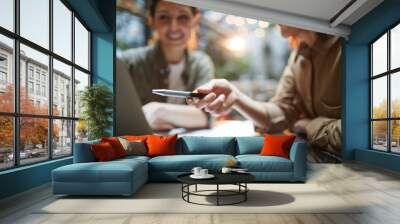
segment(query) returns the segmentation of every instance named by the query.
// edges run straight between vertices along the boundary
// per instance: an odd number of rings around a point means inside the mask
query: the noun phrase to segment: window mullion
[[[49,85],[48,86],[48,93],[49,91],[48,98],[49,109],[48,112],[50,117],[48,121],[48,145],[49,159],[53,159],[53,137],[52,139],[53,131],[53,121],[52,117],[53,115],[53,99],[52,95],[53,85],[53,59],[52,55],[49,55],[49,62],[48,81]],[[53,52],[53,0],[49,0],[49,48],[50,52]]]
[[[369,81],[370,88],[369,95],[369,118],[370,116],[369,129],[370,133],[369,138],[370,149],[373,149],[373,143],[374,139],[373,132],[373,120],[372,122],[373,116],[373,78],[372,80],[373,65],[372,61],[373,55],[373,48],[371,44],[369,47],[370,56],[369,54],[369,58]]]
[[[388,98],[387,102],[388,118],[389,118],[393,117],[391,115],[391,76],[390,72],[387,76],[387,100]],[[391,70],[390,69],[390,28],[387,34],[387,71]],[[388,120],[387,125],[387,133],[388,139],[387,137],[388,143],[388,152],[391,152],[391,125],[392,121],[390,120]]]
[[[75,16],[75,12],[73,10],[72,12],[71,19],[72,27],[71,31],[72,30],[71,34],[72,36],[71,40],[72,42],[71,56],[73,66],[70,68],[72,69],[71,74],[71,89],[72,93],[71,97],[72,99],[71,112],[71,117],[75,118],[75,70],[75,19],[74,21]],[[74,120],[73,122],[72,120],[71,140],[71,145],[72,155],[74,154],[75,136],[76,122],[78,122]]]
[[[19,114],[20,110],[20,104],[19,106],[20,96],[20,43],[19,39],[15,37],[14,42],[14,69],[13,67],[14,75],[14,112]],[[20,166],[20,155],[19,150],[20,140],[19,135],[20,137],[20,118],[15,116],[14,117],[14,136],[13,134],[14,142],[14,166]],[[14,0],[14,30],[18,36],[20,32],[20,20],[19,18],[20,0]]]

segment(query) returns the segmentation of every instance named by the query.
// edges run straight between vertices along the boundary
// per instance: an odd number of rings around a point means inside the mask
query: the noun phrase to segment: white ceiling
[[[238,0],[225,0],[229,2],[243,3],[257,7],[273,9],[299,15],[312,17],[320,19],[329,20],[352,0],[252,0],[248,1]]]
[[[350,26],[382,2],[384,0],[168,0],[170,1],[202,8],[245,17],[268,21],[273,23],[284,24],[314,31],[341,36],[348,37],[351,31]]]

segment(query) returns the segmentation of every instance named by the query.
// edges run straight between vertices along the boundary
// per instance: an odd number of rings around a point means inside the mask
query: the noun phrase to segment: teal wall
[[[92,60],[91,71],[92,69],[92,79],[93,83],[102,83],[107,85],[114,92],[114,79],[115,33],[115,8],[116,4],[115,0],[66,0],[79,15],[92,32],[92,36],[91,40],[92,46],[92,50],[91,54]],[[62,166],[72,163],[72,157],[49,161],[43,163],[31,165],[0,172],[0,199],[16,194],[47,183],[51,180],[51,171],[56,168]],[[110,131],[116,130],[110,127]]]
[[[51,171],[56,168],[62,166],[67,165],[72,163],[72,157],[57,160],[49,161],[43,163],[26,166],[10,170],[0,172],[0,183],[1,188],[0,193],[0,199],[16,194],[47,183],[51,180]]]
[[[386,0],[381,4],[369,13],[351,27],[352,30],[349,39],[343,43],[344,80],[343,97],[344,102],[342,128],[342,146],[344,159],[361,161],[373,165],[389,169],[396,170],[400,170],[400,156],[369,150],[370,133],[369,112],[370,99],[369,96],[369,43],[385,31],[394,24],[400,22],[400,0]]]
[[[114,0],[108,1],[103,1],[99,0],[98,8],[106,23],[108,28],[106,32],[93,32],[91,40],[92,46],[92,67],[93,77],[92,79],[93,83],[99,83],[104,84],[112,90],[114,98],[113,119],[113,124],[109,131],[111,135],[115,135],[115,110],[115,104],[116,100],[115,95],[115,68],[116,48],[115,50],[116,42],[115,22],[116,16],[116,4]]]

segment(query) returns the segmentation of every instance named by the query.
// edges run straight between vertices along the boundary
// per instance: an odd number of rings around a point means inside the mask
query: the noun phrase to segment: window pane
[[[391,122],[391,143],[391,151],[393,152],[400,153],[400,120],[394,120],[392,121]]]
[[[72,45],[71,41],[72,35],[72,26],[71,22],[72,14],[70,10],[59,0],[53,0],[53,18],[54,16],[53,25],[53,51],[58,54],[70,60],[71,60],[71,51]]]
[[[12,167],[14,163],[13,144],[13,118],[8,116],[0,116],[0,166],[0,170],[3,169],[7,168]]]
[[[29,114],[33,114],[48,115],[48,106],[49,102],[48,91],[48,64],[49,58],[48,56],[37,51],[22,44],[21,44],[20,83],[21,81],[20,96],[20,107],[21,113]]]
[[[400,118],[400,76],[400,72],[396,73],[391,75],[391,116],[394,117]]]
[[[82,120],[79,120],[75,122],[75,143],[83,142],[88,141],[88,131],[86,123]]]
[[[48,119],[38,118],[33,118],[21,117],[20,120],[20,164],[25,164],[37,162],[43,160],[49,159],[48,146]]]
[[[387,121],[373,121],[372,124],[372,128],[373,136],[372,134],[373,145],[373,149],[385,151],[387,151]]]
[[[373,118],[387,118],[387,77],[385,76],[380,78],[372,80],[373,87],[372,92],[373,90],[373,100],[372,98],[373,104]]]
[[[7,29],[11,31],[14,31],[13,24],[14,11],[13,0],[1,0],[0,3],[0,26]]]
[[[391,30],[391,69],[394,69],[400,67],[400,24]]]
[[[65,64],[59,61],[54,59],[53,62],[53,115],[67,117],[72,117],[72,83],[71,66]]]
[[[0,111],[5,112],[14,112],[14,90],[13,55],[13,40],[2,35],[0,35]]]
[[[69,155],[73,154],[72,153],[72,121],[70,120],[53,120],[53,136],[52,134],[53,140],[53,157],[59,157]]]
[[[22,36],[31,41],[45,48],[48,48],[49,42],[49,0],[34,0],[36,1],[28,0],[20,0],[20,32]]]
[[[76,17],[75,19],[75,63],[86,69],[89,69],[89,33],[86,29],[80,22]]]
[[[80,96],[81,92],[85,89],[85,87],[89,86],[89,75],[80,71],[81,70],[75,69],[75,111],[75,117],[80,117],[81,112],[80,101]]]
[[[382,73],[387,71],[387,34],[385,34],[375,42],[372,46],[373,50],[372,54],[372,59],[373,75],[381,74]]]

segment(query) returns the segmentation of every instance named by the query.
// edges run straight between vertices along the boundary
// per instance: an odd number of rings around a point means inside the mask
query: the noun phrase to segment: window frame
[[[49,45],[48,49],[20,35],[20,0],[14,0],[13,3],[14,16],[13,20],[14,32],[0,26],[0,34],[13,40],[13,50],[12,54],[13,60],[12,69],[11,69],[14,81],[13,105],[14,109],[13,112],[4,112],[0,111],[0,116],[9,117],[13,118],[13,166],[0,168],[0,172],[25,166],[41,163],[52,160],[73,156],[75,139],[75,130],[76,122],[80,118],[75,116],[75,108],[72,107],[70,116],[59,116],[53,115],[53,59],[72,67],[71,68],[71,98],[71,105],[74,105],[76,99],[74,86],[75,78],[75,69],[87,74],[89,78],[88,86],[91,86],[93,81],[92,72],[92,59],[91,55],[92,45],[91,41],[92,35],[92,31],[80,16],[72,8],[65,0],[59,0],[67,9],[71,11],[71,50],[71,59],[67,59],[53,51],[53,19],[53,0],[48,0],[49,8]],[[20,64],[20,43],[48,56],[49,60],[48,65],[48,84],[46,89],[48,100],[48,111],[46,115],[21,113],[20,108]],[[42,118],[47,119],[48,124],[47,149],[48,157],[36,162],[21,164],[20,153],[20,118]],[[54,151],[53,140],[53,122],[58,120],[71,121],[71,153],[67,155],[57,156],[52,155]],[[88,70],[75,63],[75,18],[81,23],[88,32]],[[33,81],[35,86],[36,80],[36,70],[33,70]],[[26,75],[27,81],[31,80],[28,71]],[[38,82],[41,83],[40,75]]]
[[[391,104],[392,104],[391,93],[391,83],[392,75],[394,75],[400,71],[400,67],[391,69],[391,50],[392,52],[391,43],[391,32],[395,27],[400,26],[400,21],[397,21],[380,34],[368,44],[369,50],[369,85],[369,142],[369,149],[375,151],[384,152],[394,154],[400,154],[400,152],[392,152],[392,134],[391,136],[392,128],[392,121],[400,121],[400,117],[392,117]],[[387,104],[386,106],[387,114],[386,118],[373,118],[373,81],[377,79],[382,77],[386,77],[387,94]],[[373,44],[386,34],[387,36],[387,64],[386,71],[382,73],[374,75],[373,72]],[[387,138],[386,139],[386,151],[381,150],[374,148],[374,143],[373,122],[376,121],[386,121],[387,130],[386,131]]]

